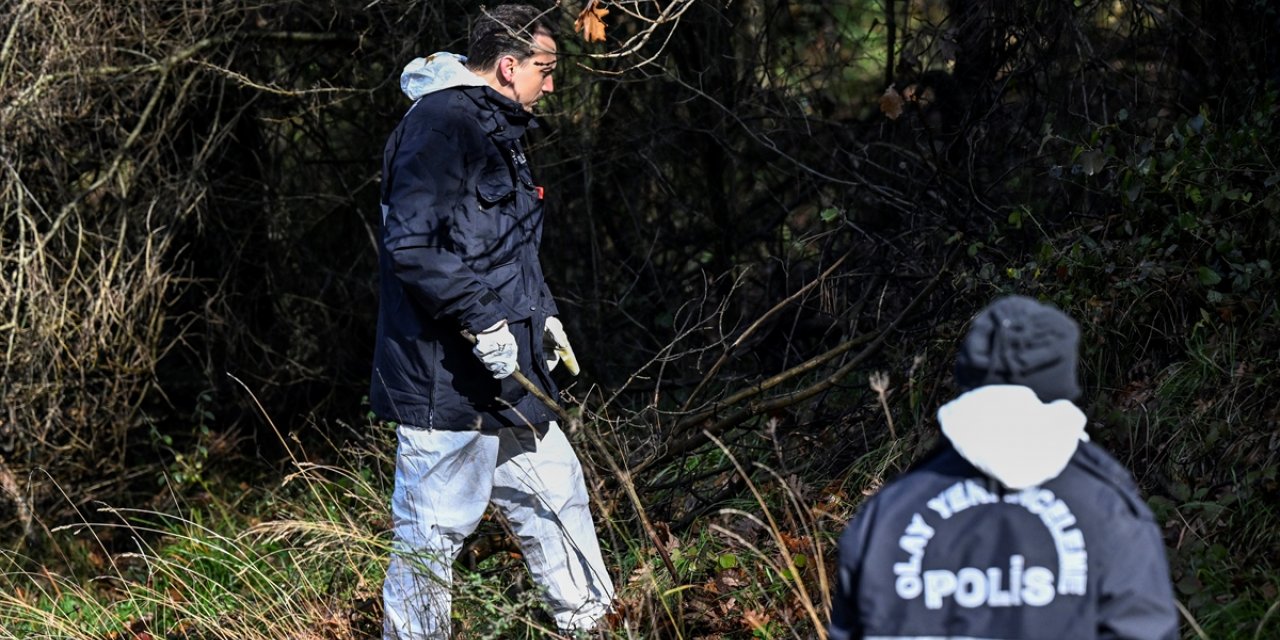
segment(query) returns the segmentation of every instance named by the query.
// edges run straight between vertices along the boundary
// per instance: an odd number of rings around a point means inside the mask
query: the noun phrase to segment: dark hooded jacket
[[[543,222],[542,189],[535,184],[520,138],[536,123],[522,106],[491,89],[463,68],[458,57],[439,53],[421,63],[416,78],[429,77],[425,87],[411,85],[409,68],[401,85],[417,100],[385,143],[382,180],[382,223],[379,236],[379,314],[370,396],[373,411],[382,419],[416,427],[452,430],[491,429],[528,424],[541,426],[553,418],[553,412],[509,378],[496,381],[474,354],[462,331],[478,333],[505,319],[518,343],[519,370],[554,398],[557,392],[540,351],[545,318],[556,313],[538,258]]]
[[[1027,386],[992,385],[966,393],[938,411],[946,441],[938,454],[883,488],[862,507],[841,538],[830,634],[832,640],[948,638],[1016,640],[1079,639],[1177,640],[1177,618],[1161,533],[1126,469],[1086,438],[1083,414],[1066,399],[1043,404]]]

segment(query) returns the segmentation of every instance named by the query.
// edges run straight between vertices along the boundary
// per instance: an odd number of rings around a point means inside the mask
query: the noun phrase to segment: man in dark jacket
[[[842,537],[830,632],[834,640],[857,638],[1086,639],[1177,639],[1177,616],[1160,532],[1126,469],[1086,437],[1084,414],[1071,402],[1081,394],[1076,369],[1079,334],[1076,324],[1059,310],[1026,297],[1000,298],[976,317],[958,355],[956,381],[967,392],[939,409],[938,416],[945,439],[941,451],[878,492],[861,509]]]
[[[490,500],[506,514],[558,624],[564,630],[589,628],[608,611],[614,592],[597,541],[580,464],[549,408],[514,382],[509,375],[517,369],[554,398],[557,391],[549,373],[559,359],[542,351],[548,341],[562,354],[569,349],[538,259],[543,220],[543,190],[534,180],[520,138],[536,123],[529,109],[552,88],[557,46],[538,9],[506,4],[481,12],[472,29],[468,59],[444,52],[409,63],[401,79],[402,88],[415,102],[387,142],[383,164],[379,316],[370,397],[378,417],[396,423],[399,443],[392,513],[396,548],[384,584],[384,637],[402,640],[449,637],[451,566],[464,538],[476,528]]]

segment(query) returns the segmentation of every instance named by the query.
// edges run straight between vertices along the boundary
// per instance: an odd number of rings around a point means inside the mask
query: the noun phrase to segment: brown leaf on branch
[[[893,86],[889,86],[880,99],[879,104],[881,110],[890,120],[896,120],[902,113],[904,99]]]
[[[601,42],[605,40],[605,23],[603,18],[608,14],[609,10],[598,7],[598,0],[589,0],[575,21],[574,28],[575,32],[580,32],[586,42]]]

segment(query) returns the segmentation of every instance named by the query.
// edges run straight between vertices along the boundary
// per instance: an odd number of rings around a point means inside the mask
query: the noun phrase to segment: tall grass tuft
[[[354,638],[375,625],[361,615],[376,598],[387,548],[382,503],[385,489],[358,472],[304,463],[280,485],[254,498],[259,507],[275,510],[266,517],[234,511],[228,504],[216,502],[178,515],[144,510],[102,508],[100,514],[116,521],[55,528],[49,538],[70,551],[61,555],[98,558],[99,572],[86,576],[95,563],[68,562],[59,573],[13,552],[0,557],[0,638],[211,638],[268,639]],[[108,540],[127,540],[132,550],[118,551]]]

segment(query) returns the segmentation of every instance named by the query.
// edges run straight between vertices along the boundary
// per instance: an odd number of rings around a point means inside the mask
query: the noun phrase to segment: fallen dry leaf
[[[795,536],[785,531],[779,531],[778,536],[786,547],[788,551],[795,553],[809,550],[812,546],[808,536]]]
[[[767,626],[771,620],[770,616],[760,609],[754,608],[743,612],[743,619],[753,631],[761,630]]]

